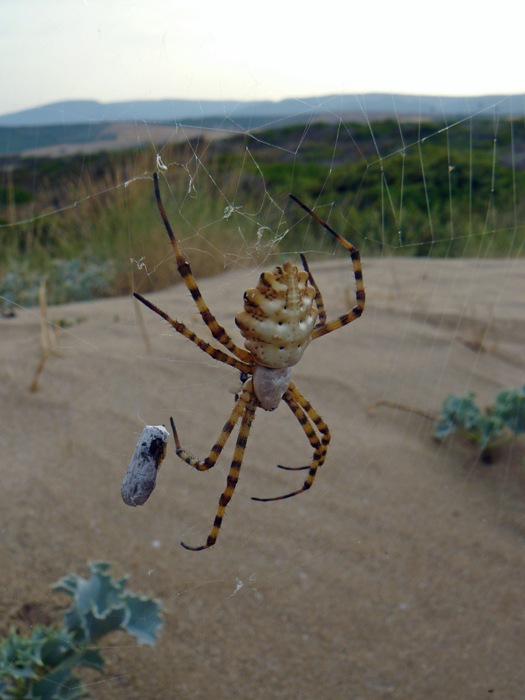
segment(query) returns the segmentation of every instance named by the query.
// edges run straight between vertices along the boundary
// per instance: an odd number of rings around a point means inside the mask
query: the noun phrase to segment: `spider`
[[[181,445],[174,421],[170,419],[177,455],[183,461],[199,471],[206,471],[214,467],[227,441],[240,419],[240,426],[225,489],[220,497],[217,512],[206,543],[196,547],[180,542],[187,550],[198,551],[212,547],[216,542],[227,506],[236,488],[250,430],[257,407],[272,412],[283,400],[299,423],[313,450],[313,456],[309,465],[298,467],[278,467],[291,470],[309,469],[302,487],[283,495],[271,498],[252,498],[257,501],[272,501],[286,499],[307,491],[313,484],[317,470],[324,462],[331,437],[328,426],[291,380],[291,367],[298,363],[310,342],[350,323],[361,316],[365,306],[365,292],[359,251],[295,196],[288,196],[348,250],[352,263],[356,286],[356,304],[352,309],[331,321],[327,321],[322,295],[312,275],[305,257],[301,254],[303,270],[288,261],[269,272],[262,272],[256,289],[248,289],[244,294],[244,310],[237,314],[235,321],[245,341],[244,348],[238,347],[212,314],[202,296],[189,264],[185,258],[168,220],[160,194],[158,174],[154,173],[153,178],[156,203],[174,251],[178,270],[190,293],[204,322],[214,338],[224,349],[219,349],[200,338],[182,322],[173,319],[154,304],[135,292],[135,297],[170,324],[174,329],[214,359],[240,371],[243,384],[230,415],[206,458],[199,459],[190,455]]]

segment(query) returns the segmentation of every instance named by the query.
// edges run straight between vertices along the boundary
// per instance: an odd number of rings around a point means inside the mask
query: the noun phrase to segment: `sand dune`
[[[475,461],[473,449],[454,439],[438,444],[432,438],[432,423],[424,417],[383,407],[371,413],[366,408],[381,398],[436,412],[447,394],[476,391],[481,404],[489,404],[501,389],[521,386],[525,378],[525,261],[364,260],[368,305],[364,316],[349,327],[315,342],[295,369],[294,380],[327,422],[333,435],[327,460],[310,492],[278,503],[255,503],[249,496],[276,496],[300,485],[304,474],[277,470],[274,464],[307,464],[311,448],[286,405],[271,413],[257,412],[238,486],[215,548],[199,553],[185,551],[178,542],[205,543],[225,481],[230,450],[210,473],[198,473],[177,459],[171,443],[152,498],[142,508],[128,508],[120,498],[120,484],[143,424],[165,423],[174,414],[184,447],[201,457],[210,449],[231,409],[238,372],[214,362],[144,309],[152,350],[147,353],[129,297],[52,308],[49,317],[72,322],[60,338],[60,355],[48,358],[37,393],[27,391],[38,359],[39,319],[33,310],[21,310],[15,319],[0,319],[1,385],[1,612],[5,624],[54,616],[65,601],[48,587],[67,572],[85,573],[87,560],[113,560],[115,572],[131,574],[130,588],[160,598],[166,607],[166,624],[156,648],[137,648],[123,635],[115,635],[104,653],[109,665],[104,680],[90,675],[94,698],[282,698],[519,699],[525,686],[525,485],[524,440],[502,449],[492,467]],[[255,284],[257,272],[238,271],[202,282],[202,291],[223,323],[231,330],[245,288]],[[342,313],[352,301],[352,278],[343,261],[312,266],[331,315]],[[178,286],[150,298],[196,330],[202,328],[184,287]]]

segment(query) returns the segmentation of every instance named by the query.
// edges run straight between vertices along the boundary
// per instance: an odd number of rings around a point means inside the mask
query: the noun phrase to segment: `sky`
[[[444,0],[427,4],[418,0],[376,0],[358,3],[345,0],[323,0],[315,2],[226,0],[0,0],[0,115],[61,100],[94,99],[103,102],[173,98],[235,100],[243,101],[373,92],[446,95],[512,94],[525,92],[525,72],[523,68],[523,25],[517,14],[517,0],[484,1]]]

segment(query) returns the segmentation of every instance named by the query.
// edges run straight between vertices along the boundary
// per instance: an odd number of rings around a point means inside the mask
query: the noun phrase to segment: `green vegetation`
[[[512,256],[523,254],[525,209],[525,163],[520,155],[525,144],[524,121],[471,119],[446,128],[438,123],[399,123],[393,119],[368,125],[358,123],[297,125],[207,142],[197,140],[160,149],[172,195],[165,197],[170,219],[198,276],[222,271],[224,266],[286,252],[334,250],[333,245],[286,199],[289,191],[299,196],[361,249],[363,255],[394,254],[425,256]],[[41,276],[46,276],[49,303],[129,292],[132,286],[147,292],[149,287],[159,288],[174,282],[173,265],[164,265],[170,252],[154,202],[150,176],[157,163],[153,149],[55,158],[5,158],[0,161],[0,297],[26,305],[34,303]]]
[[[132,635],[139,644],[155,645],[158,632],[163,623],[161,617],[161,605],[158,601],[126,591],[127,578],[115,580],[108,574],[109,564],[105,562],[94,562],[90,565],[91,575],[88,580],[73,574],[60,579],[53,587],[74,598],[71,606],[65,613],[62,627],[36,625],[26,636],[12,628],[5,639],[0,642],[0,699],[70,700],[87,696],[87,689],[73,671],[78,667],[84,666],[103,672],[104,660],[98,642],[109,633],[120,630]]]
[[[12,127],[0,127],[0,153],[10,154],[35,148],[37,144],[39,148],[58,144],[79,143],[89,143],[95,140],[111,140],[111,136],[107,136],[107,124],[102,122],[84,124],[67,124],[44,126]]]
[[[474,403],[475,393],[469,393],[464,396],[450,396],[445,399],[440,416],[435,429],[435,436],[440,439],[448,436],[456,432],[469,441],[477,446],[480,452],[480,457],[485,461],[490,461],[492,452],[496,447],[525,432],[525,384],[521,389],[504,390],[497,395],[493,406],[489,407],[483,411]]]

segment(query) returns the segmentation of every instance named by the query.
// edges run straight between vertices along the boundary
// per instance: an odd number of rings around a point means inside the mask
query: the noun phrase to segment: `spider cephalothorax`
[[[299,362],[307,346],[317,338],[345,326],[360,316],[365,308],[365,295],[359,251],[294,196],[289,196],[350,252],[356,285],[356,305],[349,311],[331,321],[327,321],[322,296],[302,254],[303,271],[289,262],[261,274],[256,288],[247,290],[244,295],[244,309],[234,318],[245,341],[245,348],[238,347],[210,311],[201,294],[194,277],[169,224],[160,195],[157,173],[153,177],[157,205],[175,253],[178,270],[193,298],[201,316],[216,341],[223,346],[222,350],[204,341],[182,323],[176,320],[137,293],[135,297],[163,318],[177,331],[213,358],[238,370],[245,381],[229,417],[206,459],[193,458],[181,446],[173,419],[171,420],[177,456],[199,471],[207,471],[215,465],[237,422],[241,423],[225,489],[220,498],[216,516],[205,545],[194,547],[181,543],[186,549],[201,550],[215,545],[226,508],[235,490],[250,429],[257,407],[271,412],[283,400],[299,422],[313,450],[312,462],[304,467],[284,467],[288,469],[307,469],[308,473],[301,488],[284,495],[272,498],[253,498],[259,501],[281,500],[302,493],[311,487],[319,467],[324,463],[330,435],[327,425],[291,380],[291,367]]]

